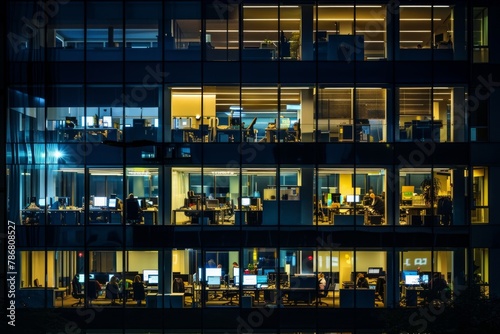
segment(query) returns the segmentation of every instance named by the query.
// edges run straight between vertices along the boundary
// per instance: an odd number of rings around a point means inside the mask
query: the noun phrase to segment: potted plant
[[[437,199],[438,194],[441,188],[441,184],[439,179],[430,177],[423,180],[420,185],[422,192],[423,199],[425,204],[432,207]]]

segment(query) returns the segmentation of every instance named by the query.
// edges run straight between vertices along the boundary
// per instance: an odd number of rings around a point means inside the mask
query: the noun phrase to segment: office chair
[[[228,302],[223,304],[224,305],[237,305],[237,303],[233,301],[233,297],[234,298],[239,296],[239,291],[240,290],[236,289],[233,291],[230,290],[224,291],[224,297],[229,300]]]
[[[329,306],[329,304],[325,302],[322,301],[321,298],[325,298],[327,297],[329,292],[329,288],[331,284],[331,278],[329,278],[326,280],[326,284],[324,289],[318,294],[317,299],[315,304],[318,305],[322,305]]]
[[[115,300],[119,298],[119,289],[111,284],[107,283],[106,288],[105,298],[111,300],[111,304],[109,305],[115,305],[117,304]]]
[[[72,297],[79,300],[75,303],[71,305],[74,306],[76,306],[83,305],[82,298],[86,297],[85,296],[85,295],[81,290],[81,286],[75,283],[77,282],[72,282]]]
[[[137,200],[133,199],[134,200],[127,199],[126,202],[126,223],[129,224],[139,224],[141,223],[143,218],[143,214],[139,207]]]
[[[99,292],[97,289],[97,281],[93,280],[89,280],[87,285],[86,288],[85,295],[87,298],[89,302],[89,304],[90,306],[93,300],[98,298],[98,294]]]

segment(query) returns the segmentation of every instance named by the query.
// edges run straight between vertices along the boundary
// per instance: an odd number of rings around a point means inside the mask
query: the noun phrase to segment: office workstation
[[[453,179],[456,175],[452,170],[443,168],[438,171],[432,171],[428,169],[412,170],[410,171],[402,170],[405,184],[401,186],[399,212],[399,224],[411,226],[447,226],[452,224],[453,220]]]

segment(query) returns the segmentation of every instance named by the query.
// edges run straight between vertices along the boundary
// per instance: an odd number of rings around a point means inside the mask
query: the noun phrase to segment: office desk
[[[285,141],[286,136],[287,132],[286,129],[268,128],[265,129],[266,137],[266,142],[270,143],[277,142],[281,142]]]
[[[83,211],[79,208],[73,208],[71,209],[59,209],[55,210],[51,209],[48,210],[49,216],[49,225],[80,225],[80,213]]]
[[[424,205],[414,205],[412,206],[400,206],[400,210],[404,210],[406,212],[406,216],[405,221],[407,225],[418,226],[426,226],[439,225],[439,220],[440,220],[439,216],[435,214],[435,208]]]
[[[178,209],[172,211],[174,212],[173,223],[174,225],[181,224],[204,224],[208,225],[219,224],[223,224],[226,214],[229,208],[221,208],[217,209],[207,209],[203,210],[183,209]],[[183,221],[178,221],[177,216],[178,213],[182,213],[186,219]]]
[[[120,224],[122,220],[122,211],[118,210],[95,209],[89,209],[89,219],[88,224]]]
[[[340,307],[343,308],[375,308],[375,289],[369,289],[357,288],[355,289],[340,289]]]
[[[20,221],[22,225],[44,225],[45,223],[45,211],[41,209],[34,210],[32,209],[24,209],[20,211]]]
[[[144,224],[147,225],[157,225],[158,223],[157,219],[158,215],[158,210],[155,208],[149,208],[145,210],[143,210]]]
[[[318,292],[316,288],[283,288],[281,291],[285,294],[289,295],[288,296],[288,302],[296,304],[299,302],[303,302],[309,304],[310,304],[315,301],[317,296]]]
[[[68,288],[66,287],[60,287],[58,288],[54,288],[54,302],[59,296],[61,299],[61,307],[65,306],[63,304],[63,302]]]

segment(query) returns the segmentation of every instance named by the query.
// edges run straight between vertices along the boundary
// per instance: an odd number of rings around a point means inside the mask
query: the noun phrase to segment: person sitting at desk
[[[118,278],[114,275],[107,284],[106,287],[106,297],[107,299],[111,299],[111,305],[115,305],[116,304],[115,299],[119,298],[120,287],[119,289]]]
[[[359,288],[369,288],[369,284],[367,279],[365,278],[364,274],[360,273],[359,272],[357,276],[357,280],[356,287]]]
[[[319,273],[318,276],[318,287],[320,291],[323,291],[325,289],[326,285],[326,281],[325,277],[323,273]]]
[[[435,299],[443,299],[442,293],[448,294],[450,290],[448,284],[444,278],[442,277],[441,273],[437,272],[438,273],[434,273],[433,279],[430,283],[430,292],[428,295],[429,302]],[[449,298],[451,296],[445,295],[446,298]]]
[[[133,299],[137,301],[137,305],[139,305],[140,306],[142,302],[145,298],[145,290],[144,285],[141,279],[140,275],[136,275],[133,282],[132,286],[133,290]]]
[[[376,193],[370,193],[370,196],[371,202],[369,206],[373,209],[375,215],[384,215],[385,210],[385,206],[384,201],[378,196],[374,194]]]
[[[142,220],[143,211],[139,205],[138,200],[135,198],[133,193],[130,193],[126,200],[126,218],[127,223],[132,223],[137,224],[143,221]]]

